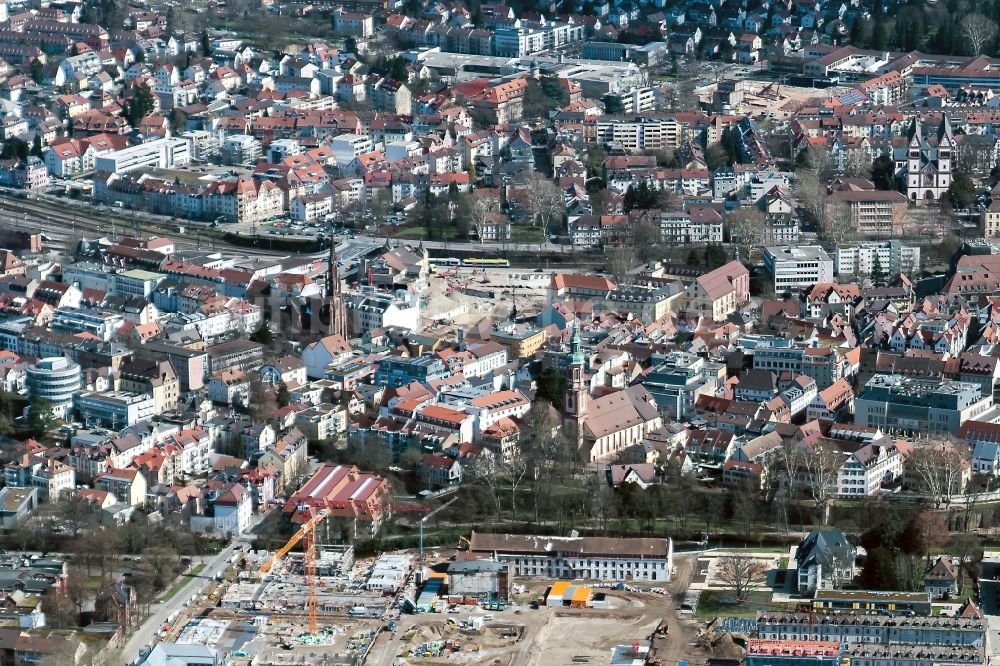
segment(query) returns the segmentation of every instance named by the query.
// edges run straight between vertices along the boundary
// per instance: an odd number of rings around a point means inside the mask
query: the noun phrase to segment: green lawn
[[[511,242],[520,244],[541,243],[546,242],[541,228],[531,227],[513,226],[511,232]]]
[[[404,226],[399,228],[392,234],[396,238],[418,240],[423,239],[426,235],[426,231],[424,227],[416,226]]]
[[[204,569],[205,565],[204,563],[200,563],[193,568],[187,573],[182,576],[177,583],[161,597],[160,602],[167,602],[175,596],[195,577]]]
[[[781,607],[771,604],[772,593],[760,591],[750,592],[746,601],[738,605],[733,603],[734,595],[731,591],[717,590],[706,590],[701,593],[700,599],[696,613],[696,617],[709,619],[722,616],[730,617],[753,618],[758,611],[773,610]]]

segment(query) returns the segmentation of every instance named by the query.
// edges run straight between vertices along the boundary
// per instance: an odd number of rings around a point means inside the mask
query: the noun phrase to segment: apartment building
[[[509,357],[520,359],[533,357],[544,344],[548,338],[547,334],[544,329],[526,324],[517,324],[512,322],[492,330],[491,340],[507,348]]]
[[[158,360],[164,359],[169,361],[177,374],[181,390],[192,391],[202,388],[205,384],[204,379],[210,372],[210,366],[207,353],[203,351],[165,342],[151,341],[140,346],[136,352],[137,357]]]
[[[661,237],[664,243],[671,244],[723,242],[723,223],[722,218],[715,209],[707,208],[693,211],[665,211],[660,214],[658,220]]]
[[[943,616],[909,617],[887,612],[871,612],[864,615],[861,623],[856,613],[818,614],[799,612],[762,612],[757,614],[757,628],[760,638],[771,640],[815,640],[838,641],[848,646],[871,644],[887,646],[954,646],[984,648],[986,643],[987,622],[982,618],[950,617]],[[868,596],[881,594],[887,597],[897,593],[869,593]]]
[[[98,339],[106,342],[110,340],[124,323],[125,319],[121,313],[96,309],[83,309],[72,307],[61,307],[53,311],[50,327],[52,331],[71,333],[86,333],[94,336]]]
[[[150,395],[154,403],[154,410],[157,415],[176,409],[180,388],[180,384],[172,365],[169,361],[155,361],[150,359],[136,358],[123,364],[119,370],[117,389],[125,392]]]
[[[372,139],[369,135],[349,134],[342,134],[335,137],[329,142],[329,146],[337,163],[341,168],[345,167],[358,157],[374,150],[374,144]]]
[[[676,119],[643,117],[632,118],[610,117],[601,116],[596,123],[596,141],[601,144],[620,143],[625,150],[634,152],[680,148],[683,139],[684,128]]]
[[[849,454],[847,458],[838,471],[836,486],[836,493],[843,497],[873,496],[881,492],[892,483],[903,477],[903,454],[890,437],[882,437],[866,443]]]
[[[200,510],[190,516],[190,530],[195,533],[222,534],[232,537],[242,534],[250,528],[253,514],[251,493],[238,482],[208,489],[200,505]]]
[[[900,273],[912,275],[920,269],[920,250],[918,246],[905,245],[899,240],[866,242],[844,247],[838,247],[835,251],[835,272],[839,275],[871,276],[876,270],[886,277]]]
[[[330,440],[347,431],[347,412],[343,407],[329,403],[320,403],[295,415],[295,426],[303,432],[309,440],[315,441]]]
[[[333,13],[333,27],[338,33],[362,38],[368,38],[374,35],[374,17],[370,14],[359,12],[350,12],[346,11],[342,8],[338,8]]]
[[[750,298],[750,283],[749,272],[743,264],[737,261],[732,261],[697,278],[685,288],[684,307],[689,310],[701,312],[717,321],[721,321],[744,305]]]
[[[221,148],[221,156],[223,164],[253,166],[262,156],[262,145],[261,141],[252,136],[244,134],[228,135],[223,141]]]
[[[648,87],[638,87],[632,89],[609,94],[605,96],[604,101],[607,102],[610,98],[622,105],[622,113],[627,114],[635,114],[644,113],[653,110],[656,104],[656,96],[652,88]]]
[[[4,480],[7,487],[37,488],[39,499],[43,501],[56,502],[64,498],[75,489],[75,470],[61,461],[36,455],[25,454],[4,466]]]
[[[393,294],[362,288],[361,292],[346,294],[344,299],[348,320],[348,333],[353,336],[362,336],[375,329],[393,327],[408,331],[418,331],[420,327],[420,312],[419,297],[415,294],[409,293],[400,298]]]

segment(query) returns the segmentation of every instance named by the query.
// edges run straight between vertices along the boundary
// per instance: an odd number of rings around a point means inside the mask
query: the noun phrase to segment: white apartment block
[[[243,321],[235,316],[227,309],[221,309],[210,313],[198,312],[176,314],[164,323],[167,330],[174,331],[197,330],[201,338],[208,342],[213,341],[232,332],[243,332]]]
[[[904,245],[897,240],[880,242],[867,242],[852,246],[837,248],[835,254],[835,270],[838,275],[847,275],[870,276],[879,267],[883,277],[901,273],[911,275],[920,269],[920,248],[916,246]]]
[[[192,154],[192,158],[197,161],[208,161],[219,154],[220,148],[220,143],[215,133],[204,130],[197,130],[193,131],[184,132],[181,136],[189,141],[191,145]]]
[[[599,119],[596,125],[596,142],[602,144],[610,142],[620,142],[625,150],[630,152],[680,147],[683,136],[683,126],[677,121],[673,119],[639,118],[630,120],[620,119]]]
[[[183,138],[161,138],[118,151],[113,151],[96,157],[94,165],[95,171],[121,174],[132,170],[143,168],[160,168],[167,169],[180,167],[188,165],[191,160],[190,142]]]
[[[584,24],[572,24],[549,22],[541,25],[525,26],[518,20],[510,27],[497,29],[494,33],[494,55],[501,57],[522,57],[550,49],[559,47],[572,42],[582,40],[584,35]]]
[[[834,274],[834,261],[820,246],[778,246],[764,248],[764,258],[766,270],[773,278],[773,286],[776,293],[808,287],[816,284],[833,282]]]
[[[642,112],[650,111],[655,107],[656,97],[651,87],[639,87],[613,95],[622,103],[624,114],[644,113]]]
[[[348,134],[342,134],[332,139],[329,145],[338,165],[342,167],[347,165],[359,156],[374,150],[374,144],[372,138],[366,135]]]

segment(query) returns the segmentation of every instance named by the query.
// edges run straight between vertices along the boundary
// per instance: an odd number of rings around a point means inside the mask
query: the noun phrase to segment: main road
[[[205,562],[205,566],[197,576],[189,582],[167,601],[153,604],[148,617],[131,636],[122,651],[120,661],[124,664],[133,664],[139,659],[141,647],[152,646],[153,639],[163,628],[171,614],[181,610],[186,601],[203,592],[207,585],[211,583],[216,576],[220,576],[229,564],[230,560],[236,551],[250,545],[252,535],[241,535],[231,541],[229,545],[213,557]]]

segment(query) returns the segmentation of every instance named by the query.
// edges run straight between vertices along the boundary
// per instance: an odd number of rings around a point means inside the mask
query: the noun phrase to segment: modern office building
[[[49,402],[56,417],[64,418],[73,405],[74,396],[80,391],[82,383],[81,367],[66,357],[50,357],[41,359],[35,364],[28,367],[26,374],[26,383],[29,399],[41,398]]]
[[[449,370],[441,359],[430,356],[423,356],[414,358],[388,357],[379,360],[374,377],[374,384],[394,388],[404,386],[414,381],[425,383],[437,379],[442,379],[448,376]]]
[[[123,391],[110,391],[100,392],[94,391],[77,394],[74,401],[77,414],[88,425],[101,425],[113,428],[125,427],[154,416],[156,412],[156,405],[152,395],[134,393]]]
[[[955,432],[964,422],[974,418],[991,408],[993,404],[992,395],[983,396],[979,385],[967,382],[909,378],[901,375],[884,375],[876,374],[866,383],[863,391],[855,403],[855,421],[858,425],[878,427],[886,432],[935,434]]]
[[[773,286],[776,294],[791,290],[795,290],[821,283],[833,282],[834,272],[834,261],[820,246],[778,246],[764,248],[764,258],[766,271],[773,277]]]
[[[120,313],[94,309],[85,309],[70,307],[57,308],[53,313],[50,325],[52,331],[71,333],[88,333],[105,342],[111,340],[117,330],[125,321],[124,315]]]
[[[143,168],[157,168],[170,169],[188,165],[191,160],[190,142],[186,139],[169,137],[154,140],[131,147],[97,156],[95,160],[95,171],[120,174],[130,171]]]
[[[139,296],[148,300],[155,287],[166,277],[162,274],[138,269],[134,269],[111,275],[109,281],[110,293],[121,296]]]

